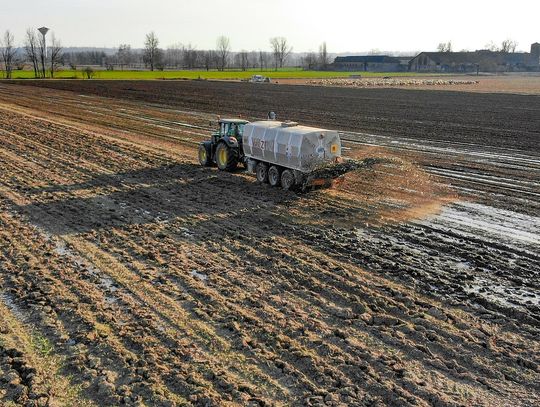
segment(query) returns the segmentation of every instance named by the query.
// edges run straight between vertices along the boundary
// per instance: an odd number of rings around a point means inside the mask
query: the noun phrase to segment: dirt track
[[[157,83],[166,106],[146,105],[150,92],[135,100],[123,100],[119,89],[111,88],[116,100],[45,89],[0,84],[0,294],[0,377],[10,378],[12,385],[0,380],[0,401],[45,403],[47,398],[70,405],[182,405],[268,405],[534,405],[540,403],[539,206],[540,157],[533,144],[538,141],[537,116],[522,124],[518,119],[539,109],[531,100],[486,98],[479,106],[492,106],[497,115],[459,124],[464,134],[481,134],[473,139],[443,138],[448,130],[443,119],[416,124],[431,140],[345,132],[352,157],[383,156],[394,162],[349,176],[340,189],[299,196],[259,185],[245,174],[223,174],[194,165],[196,142],[207,135],[209,120],[218,112],[216,103],[203,107],[208,95],[185,94],[172,100]],[[311,122],[332,126],[341,116],[336,112],[325,116],[319,111],[304,112]],[[241,110],[247,116],[259,115],[268,108],[261,102],[257,111]],[[401,111],[399,99],[384,114]],[[459,114],[447,111],[445,121]],[[434,122],[444,133],[434,133]],[[407,111],[408,121],[418,114]]]

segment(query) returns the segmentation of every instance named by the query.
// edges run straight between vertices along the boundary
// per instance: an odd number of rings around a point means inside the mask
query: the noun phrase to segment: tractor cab
[[[233,118],[231,119],[219,119],[218,124],[218,130],[212,134],[211,139],[200,144],[199,149],[199,160],[202,165],[209,166],[215,163],[220,169],[233,170],[239,162],[243,162],[242,138],[244,130],[244,126],[249,122],[242,119]]]
[[[219,123],[219,131],[218,133],[220,137],[236,137],[237,139],[241,140],[243,134],[244,126],[249,122],[244,120],[238,119],[220,119],[218,123]]]

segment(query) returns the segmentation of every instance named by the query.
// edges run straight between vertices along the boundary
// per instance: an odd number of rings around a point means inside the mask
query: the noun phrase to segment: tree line
[[[519,43],[511,39],[507,39],[502,42],[500,46],[496,44],[492,41],[484,46],[485,50],[495,52],[512,53],[516,52],[516,49]],[[446,42],[442,42],[438,44],[437,48],[438,52],[453,52],[453,45],[451,41]],[[467,52],[467,50],[463,50],[460,52]]]
[[[230,39],[224,35],[217,37],[215,48],[210,50],[199,50],[193,45],[174,44],[164,49],[160,47],[160,42],[154,31],[146,34],[143,50],[133,49],[130,44],[121,44],[113,55],[94,50],[66,52],[53,32],[48,36],[46,44],[43,37],[36,29],[28,29],[22,46],[16,47],[14,35],[8,29],[0,39],[0,58],[5,78],[10,79],[14,70],[21,70],[29,66],[33,69],[35,78],[54,77],[56,72],[62,67],[68,67],[74,70],[82,67],[88,78],[93,76],[92,66],[100,66],[109,70],[118,69],[148,69],[152,71],[168,69],[187,69],[224,70],[232,68],[244,70],[255,69],[265,70],[282,68],[286,66],[300,66],[308,70],[319,69],[327,69],[331,62],[326,43],[321,44],[318,53],[312,52],[292,56],[293,48],[285,37],[274,37],[268,40],[270,51],[259,50],[255,51],[242,50],[233,53]]]
[[[48,44],[46,44],[44,37],[33,29],[28,29],[26,33],[22,54],[15,44],[15,39],[10,30],[6,30],[4,34],[0,39],[0,56],[4,74],[7,79],[11,79],[14,69],[23,69],[26,63],[30,64],[34,72],[36,78],[54,77],[55,73],[63,63],[63,56],[61,43],[56,37],[54,33],[51,33]]]
[[[230,39],[225,36],[219,36],[216,41],[216,47],[212,50],[198,50],[190,44],[186,46],[180,44],[172,45],[165,50],[159,49],[159,41],[154,32],[149,32],[146,37],[143,53],[143,62],[148,66],[150,70],[161,69],[165,67],[194,69],[192,68],[216,69],[222,71],[230,67],[238,68],[245,70],[252,68],[268,69],[272,68],[276,70],[286,66],[293,50],[285,37],[273,37],[269,41],[271,51],[250,51],[242,50],[236,53],[232,52]],[[308,53],[300,58],[299,65],[309,69],[326,69],[330,63],[326,42],[320,45],[319,55],[312,53]],[[117,55],[117,64],[123,66],[129,58],[129,46],[125,45],[119,48]]]

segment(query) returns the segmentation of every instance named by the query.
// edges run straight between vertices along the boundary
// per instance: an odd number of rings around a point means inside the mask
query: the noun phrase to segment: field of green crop
[[[253,74],[260,74],[275,79],[298,79],[321,78],[346,78],[352,75],[360,75],[364,77],[399,76],[417,76],[418,74],[409,72],[395,73],[353,72],[319,71],[308,71],[297,69],[281,69],[277,71],[273,70],[260,71],[256,70],[241,71],[237,70],[216,71],[196,70],[164,71],[123,71],[119,70],[109,71],[95,71],[94,79],[104,79],[117,80],[121,79],[128,80],[176,79],[236,79],[238,80],[250,78]],[[61,79],[84,79],[85,75],[82,71],[68,70],[64,70],[56,73],[54,78]],[[15,71],[11,74],[13,79],[33,79],[34,75],[33,71]]]

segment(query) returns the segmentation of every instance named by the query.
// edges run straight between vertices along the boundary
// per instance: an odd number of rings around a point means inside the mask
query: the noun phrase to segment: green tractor
[[[219,119],[219,130],[211,135],[211,139],[203,142],[199,146],[198,156],[200,164],[204,166],[211,166],[216,164],[219,169],[225,171],[231,171],[235,170],[240,162],[244,163],[244,155],[242,145],[242,139],[244,128],[248,121],[240,119]]]

